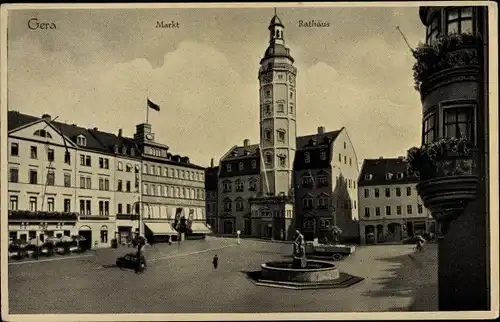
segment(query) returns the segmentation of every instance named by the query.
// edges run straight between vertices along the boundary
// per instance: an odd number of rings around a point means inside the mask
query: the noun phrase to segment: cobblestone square
[[[113,267],[116,257],[131,251],[126,247],[89,252],[86,256],[41,262],[20,264],[13,262],[9,265],[9,310],[11,314],[51,313],[65,314],[88,313],[225,313],[318,312],[408,311],[437,310],[437,269],[435,245],[429,244],[423,252],[415,253],[412,245],[360,246],[352,256],[337,263],[341,271],[365,278],[362,282],[344,289],[306,290],[299,291],[258,286],[248,279],[245,272],[258,270],[261,263],[282,258],[292,252],[292,245],[243,239],[239,246],[234,239],[208,237],[205,241],[187,241],[180,245],[158,244],[147,249],[148,269],[142,274]],[[219,269],[213,269],[212,258],[216,253],[219,258]]]

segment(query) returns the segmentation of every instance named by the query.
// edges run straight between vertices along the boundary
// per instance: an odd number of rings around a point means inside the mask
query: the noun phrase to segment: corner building
[[[440,162],[455,170],[450,173],[441,173],[418,183],[419,194],[440,224],[445,236],[440,240],[438,253],[439,311],[486,311],[491,309],[490,267],[489,190],[489,65],[489,24],[493,23],[489,18],[487,6],[455,6],[451,7],[429,6],[419,8],[420,20],[426,28],[426,45],[435,45],[441,49],[437,58],[441,62],[430,68],[426,66],[427,77],[421,79],[419,90],[422,106],[422,144],[430,144],[445,138],[465,138],[472,146],[472,155],[453,156],[449,150]],[[465,167],[471,161],[473,166]]]

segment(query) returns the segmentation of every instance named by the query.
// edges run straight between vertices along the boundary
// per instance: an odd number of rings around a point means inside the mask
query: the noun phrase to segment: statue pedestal
[[[294,257],[293,260],[292,264],[292,268],[305,268],[307,265],[307,259],[304,257]]]

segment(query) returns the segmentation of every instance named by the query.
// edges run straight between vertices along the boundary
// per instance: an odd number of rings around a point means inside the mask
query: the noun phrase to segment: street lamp
[[[138,217],[139,225],[139,235],[143,236],[144,235],[143,218],[142,212],[140,208],[139,209],[138,213],[139,215],[139,219]],[[148,208],[148,213],[151,214],[151,205],[148,205],[150,204],[143,201],[139,200],[135,202],[134,202],[132,206],[132,209],[136,209],[136,205],[146,205]]]

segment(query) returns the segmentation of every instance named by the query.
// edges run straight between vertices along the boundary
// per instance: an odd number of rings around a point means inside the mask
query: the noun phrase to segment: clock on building
[[[153,140],[153,136],[150,134],[146,134],[146,139],[149,140]]]

